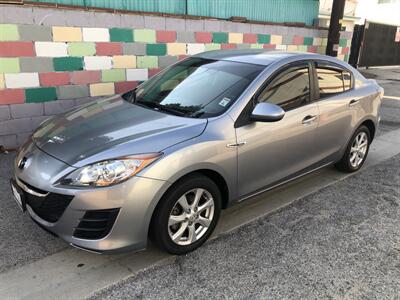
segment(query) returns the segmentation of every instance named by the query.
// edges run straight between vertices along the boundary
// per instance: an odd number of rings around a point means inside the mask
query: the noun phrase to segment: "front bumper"
[[[20,149],[15,164],[15,177],[18,185],[30,199],[27,203],[26,208],[32,219],[45,229],[53,233],[74,246],[88,250],[99,252],[112,252],[135,251],[145,249],[147,242],[148,230],[152,214],[159,200],[171,184],[165,181],[136,176],[120,184],[114,186],[101,188],[74,188],[54,185],[59,179],[73,170],[74,168],[45,153],[32,144]],[[43,214],[49,210],[41,204],[44,200],[50,208],[59,200],[71,199],[58,216]],[[105,230],[100,235],[90,234],[90,230],[100,230],[94,227],[100,224],[104,224]],[[28,157],[24,168],[20,169],[17,164],[23,157]],[[39,198],[40,194],[45,194],[45,198]],[[33,197],[32,191],[39,194]],[[99,224],[98,220],[105,221]],[[83,233],[82,228],[86,229]]]

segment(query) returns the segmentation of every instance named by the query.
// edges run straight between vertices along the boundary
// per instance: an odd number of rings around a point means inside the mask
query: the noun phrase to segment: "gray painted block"
[[[225,21],[221,21],[221,31],[224,32],[238,32],[238,24],[240,23],[235,22]]]
[[[123,54],[128,55],[146,55],[146,44],[142,43],[123,43]]]
[[[261,33],[265,33],[265,27],[266,27],[265,25],[257,24],[251,24],[251,33],[257,33],[255,34]]]
[[[144,17],[141,15],[125,14],[121,14],[121,26],[124,28],[144,28]]]
[[[1,105],[0,108],[0,121],[10,120],[9,119],[11,118],[10,109],[9,105]]]
[[[144,16],[144,26],[145,28],[161,30],[165,30],[166,26],[166,21],[164,17],[152,16]]]
[[[17,137],[14,133],[13,135],[6,135],[0,136],[0,146],[4,146],[7,149],[14,149],[18,147],[19,145],[17,141]]]
[[[196,20],[186,19],[185,22],[185,29],[186,31],[190,31],[199,32],[204,31],[204,20]]]
[[[80,27],[78,26],[85,27],[98,27],[96,20],[96,14],[98,14],[94,12],[90,12],[75,10],[71,11],[67,10],[65,12],[66,24],[67,26],[71,26]]]
[[[320,30],[319,33],[319,37],[323,38],[327,38],[328,36],[328,30]]]
[[[237,49],[249,49],[251,45],[249,44],[237,44]]]
[[[33,20],[34,24],[41,25],[55,25],[66,26],[67,22],[65,12],[64,10],[57,10],[44,8],[34,7],[32,8],[33,14]]]
[[[44,57],[21,57],[20,60],[20,66],[21,72],[47,72],[52,71],[54,70],[53,66],[53,62],[52,58]]]
[[[18,134],[24,132],[31,132],[34,128],[33,129],[31,118],[22,118],[20,119],[12,119],[0,122],[0,136],[7,135]]]
[[[34,20],[33,19],[32,8],[30,7],[15,6],[5,5],[0,5],[0,23],[26,24],[33,24]]]
[[[185,19],[171,18],[166,18],[166,30],[172,30],[181,31],[185,31]]]
[[[207,31],[216,32],[220,32],[221,30],[221,21],[217,20],[204,20],[204,30]]]
[[[33,133],[22,133],[17,135],[17,145],[18,147],[25,143],[31,135]]]
[[[177,62],[178,58],[175,56],[160,56],[158,61],[159,63],[159,67],[164,68],[168,66],[173,64],[173,63]]]
[[[75,101],[73,100],[56,100],[58,101],[54,101],[46,102],[44,104],[44,114],[48,116],[59,114],[71,109],[75,106]]]
[[[117,27],[121,27],[121,15],[119,14],[106,13],[100,12],[96,12],[95,14],[94,12],[94,17],[95,27],[103,27],[108,28]]]
[[[283,45],[292,45],[293,41],[293,36],[291,35],[284,35],[283,38],[283,42],[282,40]]]
[[[186,43],[195,43],[195,33],[193,32],[177,32],[177,42]]]
[[[86,85],[72,85],[70,86],[61,86],[57,87],[57,91],[58,99],[71,99],[84,97],[88,97],[89,95],[88,86]]]
[[[289,30],[289,27],[285,26],[281,26],[277,25],[279,26],[272,26],[272,27],[274,31],[273,35],[274,34],[281,35],[286,35],[290,33],[288,32],[292,32],[291,31],[292,26]]]
[[[25,41],[52,41],[52,31],[51,27],[47,26],[31,25],[20,25],[18,26],[19,28],[20,40]]]
[[[26,103],[24,104],[14,104],[10,105],[10,110],[12,118],[15,119],[30,117],[39,116],[43,116],[44,112],[43,103]]]
[[[247,23],[237,23],[237,32],[242,33],[250,33],[251,31],[251,25]]]

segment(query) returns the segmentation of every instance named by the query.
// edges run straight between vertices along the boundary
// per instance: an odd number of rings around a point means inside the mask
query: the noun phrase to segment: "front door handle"
[[[306,116],[302,121],[302,124],[309,124],[317,119],[317,116],[315,115],[310,115]]]
[[[359,100],[353,99],[349,102],[349,107],[351,107],[359,103]]]

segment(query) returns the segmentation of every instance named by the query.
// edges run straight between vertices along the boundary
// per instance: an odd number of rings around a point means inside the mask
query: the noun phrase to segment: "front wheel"
[[[174,184],[160,202],[153,216],[150,231],[150,237],[157,246],[172,254],[184,254],[194,250],[202,245],[212,233],[218,221],[221,209],[221,194],[216,184],[210,179],[200,174],[194,174]]]

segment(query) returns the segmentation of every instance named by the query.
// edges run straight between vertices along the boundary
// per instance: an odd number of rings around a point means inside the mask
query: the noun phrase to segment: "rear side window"
[[[351,89],[352,85],[351,73],[349,71],[327,65],[317,64],[316,69],[317,77],[318,81],[320,98],[323,98],[335,95]]]

